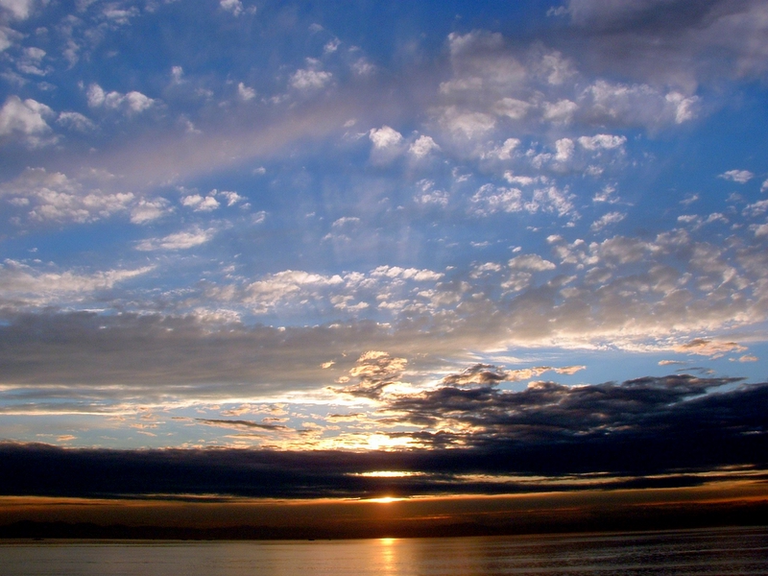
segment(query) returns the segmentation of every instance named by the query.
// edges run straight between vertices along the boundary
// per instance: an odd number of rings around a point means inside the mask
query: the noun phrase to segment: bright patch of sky
[[[151,0],[68,3],[0,0],[0,340],[1,438],[89,446],[235,445],[362,448],[416,446],[420,420],[393,421],[389,409],[451,382],[473,383],[482,365],[499,390],[520,391],[541,381],[575,385],[684,373],[754,381],[764,378],[768,336],[768,107],[768,4],[759,0],[690,3],[685,0],[365,3],[354,6],[242,0],[183,2]]]

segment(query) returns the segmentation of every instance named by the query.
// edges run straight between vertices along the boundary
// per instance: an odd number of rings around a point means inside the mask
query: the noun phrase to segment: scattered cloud
[[[747,170],[738,170],[734,169],[725,172],[718,177],[728,180],[742,184],[746,183],[754,177],[753,173]]]
[[[174,233],[161,238],[146,239],[139,242],[136,247],[139,251],[178,250],[185,250],[202,245],[212,240],[215,235],[215,230],[211,229],[198,229]]]

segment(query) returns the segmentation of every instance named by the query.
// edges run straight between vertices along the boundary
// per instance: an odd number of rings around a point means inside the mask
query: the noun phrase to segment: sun
[[[401,498],[389,496],[384,496],[386,497],[373,498],[365,500],[365,501],[374,503],[387,504],[404,500],[404,498]]]

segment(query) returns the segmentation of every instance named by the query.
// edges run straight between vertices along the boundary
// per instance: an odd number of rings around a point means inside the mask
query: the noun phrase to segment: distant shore
[[[318,539],[445,537],[512,535],[599,532],[618,532],[747,526],[764,526],[768,517],[768,500],[748,503],[701,504],[684,506],[674,505],[640,506],[597,515],[586,512],[568,517],[557,516],[511,517],[491,523],[469,522],[432,522],[396,523],[384,522],[367,526],[335,524],[331,527],[316,521],[311,525],[281,526],[246,525],[228,526],[173,526],[109,524],[105,525],[89,522],[54,522],[22,520],[0,526],[0,539],[100,539],[163,540],[277,540]]]

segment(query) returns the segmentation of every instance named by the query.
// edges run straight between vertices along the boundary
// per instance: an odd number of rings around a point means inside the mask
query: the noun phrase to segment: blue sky
[[[676,1],[384,2],[116,1],[0,0],[0,390],[0,438],[8,442],[125,449],[204,446],[339,449],[434,448],[443,436],[464,447],[490,431],[484,413],[463,420],[440,408],[431,419],[418,403],[447,390],[495,390],[490,403],[558,385],[559,392],[648,378],[652,389],[676,390],[673,402],[764,383],[768,313],[767,6],[758,0]]]

